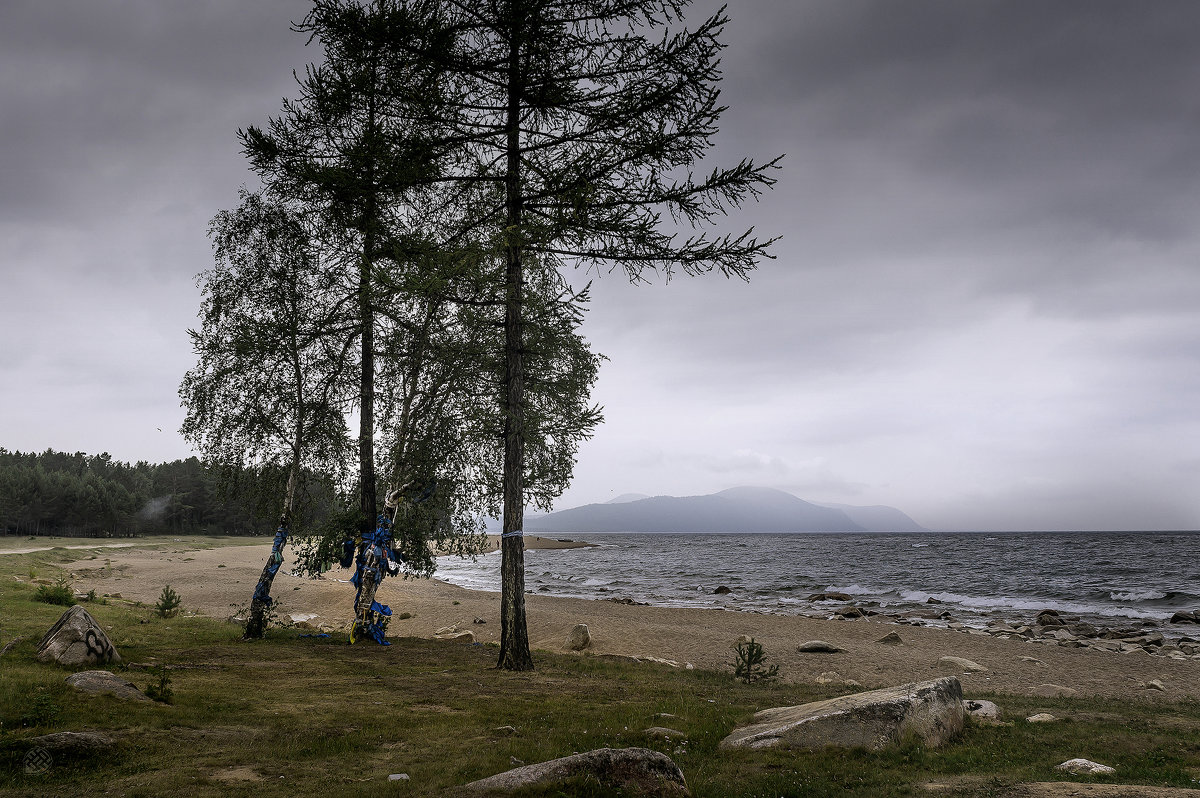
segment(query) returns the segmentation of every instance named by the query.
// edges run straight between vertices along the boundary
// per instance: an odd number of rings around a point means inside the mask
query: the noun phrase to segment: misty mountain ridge
[[[916,532],[927,531],[900,510],[886,506],[861,506],[808,502],[782,490],[744,486],[706,495],[682,497],[623,494],[603,503],[591,504],[525,519],[526,533],[556,534],[567,533],[578,534],[616,532],[651,533],[834,532]]]

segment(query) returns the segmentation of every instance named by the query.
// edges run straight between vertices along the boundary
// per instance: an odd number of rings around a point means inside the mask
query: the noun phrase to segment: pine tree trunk
[[[374,332],[373,313],[370,301],[370,268],[365,254],[360,273],[359,298],[359,310],[362,321],[361,346],[360,409],[359,449],[361,533],[365,535],[370,534],[375,526],[377,501],[374,462]]]
[[[514,27],[510,44],[507,107],[506,221],[507,225],[505,299],[505,379],[502,403],[505,421],[504,433],[502,554],[501,573],[501,645],[498,668],[523,672],[534,668],[529,646],[525,609],[523,528],[524,426],[524,370],[522,336],[522,308],[524,289],[521,246],[519,240],[522,217],[520,167],[520,52],[521,14],[518,3],[513,4]]]

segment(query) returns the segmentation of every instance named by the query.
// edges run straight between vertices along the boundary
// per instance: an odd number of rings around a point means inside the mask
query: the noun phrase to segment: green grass
[[[900,796],[925,794],[922,783],[949,782],[953,796],[1005,796],[1019,782],[1063,779],[1053,765],[1079,755],[1118,767],[1118,777],[1070,779],[1196,787],[1200,774],[1200,707],[1194,702],[1169,707],[1072,699],[1028,699],[993,696],[1013,725],[969,727],[956,742],[934,751],[912,743],[882,752],[828,750],[814,753],[716,750],[721,739],[758,709],[833,696],[828,687],[740,683],[726,673],[678,670],[662,666],[536,652],[537,671],[520,674],[496,671],[494,648],[420,639],[397,639],[391,647],[347,645],[344,639],[304,637],[296,630],[271,630],[263,641],[242,642],[236,626],[198,617],[159,618],[155,610],[114,599],[109,605],[83,604],[110,634],[126,662],[166,669],[117,669],[143,690],[167,673],[174,703],[125,703],[106,697],[80,697],[63,682],[69,670],[35,661],[37,640],[63,609],[33,600],[34,586],[12,579],[33,569],[53,577],[63,555],[45,552],[0,557],[0,646],[20,634],[26,638],[0,660],[0,791],[18,795],[356,796],[432,795],[510,768],[512,757],[530,763],[605,746],[642,746],[664,751],[680,765],[695,796]],[[26,774],[22,765],[27,738],[57,730],[103,730],[120,739],[116,754],[57,762],[43,775]],[[686,741],[663,741],[645,736],[644,729],[657,724],[684,731]],[[593,786],[578,784],[529,795],[603,795]],[[1068,719],[1054,724],[1027,724],[1019,718],[1044,710]],[[409,782],[387,782],[390,773],[409,773]],[[231,772],[251,775],[258,781],[227,780]]]

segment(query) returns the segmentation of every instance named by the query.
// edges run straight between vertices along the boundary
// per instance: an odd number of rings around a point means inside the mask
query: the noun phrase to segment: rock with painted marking
[[[45,662],[53,661],[66,666],[120,664],[121,658],[105,631],[86,610],[79,606],[73,606],[65,612],[44,636],[38,646],[36,655],[39,660]]]

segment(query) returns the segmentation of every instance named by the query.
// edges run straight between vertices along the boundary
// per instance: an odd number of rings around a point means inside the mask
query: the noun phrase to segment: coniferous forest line
[[[47,450],[39,454],[15,452],[0,447],[0,535],[50,535],[96,537],[127,537],[161,534],[208,534],[253,535],[272,534],[278,521],[278,508],[257,498],[268,494],[277,475],[259,471],[217,472],[194,457],[163,463],[138,462],[131,464],[115,460],[107,453],[93,455]],[[332,490],[316,504],[329,507],[333,501]]]

